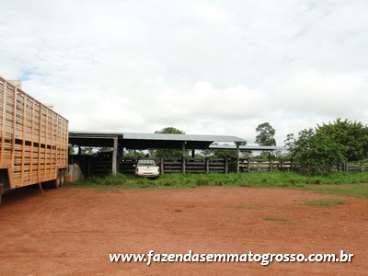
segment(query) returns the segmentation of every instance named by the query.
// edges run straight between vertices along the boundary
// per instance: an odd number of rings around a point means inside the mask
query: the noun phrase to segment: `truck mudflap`
[[[2,202],[2,196],[4,192],[4,185],[0,183],[0,206]]]

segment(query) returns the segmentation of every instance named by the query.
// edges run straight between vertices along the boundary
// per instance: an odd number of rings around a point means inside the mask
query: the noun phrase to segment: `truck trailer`
[[[39,184],[42,189],[42,183],[48,182],[52,183],[55,187],[59,187],[63,184],[68,164],[68,121],[60,115],[48,107],[27,94],[18,87],[0,77],[0,204],[3,193],[10,190],[30,185]]]

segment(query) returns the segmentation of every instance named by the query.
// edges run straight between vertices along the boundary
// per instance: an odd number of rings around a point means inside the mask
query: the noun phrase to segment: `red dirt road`
[[[7,196],[3,205],[0,209],[0,232],[2,240],[0,246],[0,275],[220,275],[367,275],[368,267],[368,200],[345,198],[346,204],[328,208],[309,207],[304,204],[305,200],[337,197],[284,189],[236,188],[207,187],[191,189],[164,189],[103,191],[86,188],[65,188],[58,190],[48,190],[42,194],[35,190],[20,191]],[[134,252],[144,253],[152,248],[157,252],[184,253],[190,249],[197,253],[214,252],[229,253],[249,251],[258,252],[287,253],[338,252],[343,249],[355,254],[353,262],[348,264],[272,264],[264,268],[258,264],[152,264],[149,268],[142,264],[108,263],[108,253],[113,252],[129,253]]]

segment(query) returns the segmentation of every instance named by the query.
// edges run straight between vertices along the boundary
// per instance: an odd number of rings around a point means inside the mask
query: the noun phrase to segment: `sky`
[[[48,105],[68,119],[70,130],[91,131],[153,132],[167,126],[174,126],[190,134],[204,134],[235,135],[254,143],[257,125],[267,121],[275,128],[278,145],[282,145],[286,135],[339,118],[368,122],[368,0],[291,0],[275,1],[253,0],[188,0],[184,1],[168,0],[124,0],[87,1],[77,0],[50,1],[42,0],[0,0],[0,75],[7,79],[20,79],[24,91]]]

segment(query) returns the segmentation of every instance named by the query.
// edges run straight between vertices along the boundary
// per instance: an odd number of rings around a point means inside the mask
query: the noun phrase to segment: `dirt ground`
[[[57,190],[48,190],[41,194],[35,189],[28,189],[7,195],[0,209],[0,232],[2,239],[0,246],[0,275],[220,275],[366,275],[368,268],[368,200],[347,198],[345,204],[327,208],[312,207],[304,204],[306,200],[337,197],[308,192],[284,189],[242,188],[206,187],[190,189],[163,189],[104,191],[87,188],[65,188]],[[115,252],[130,253],[135,252],[144,253],[151,249],[157,252],[184,253],[190,249],[198,253],[212,252],[229,253],[252,251],[257,252],[287,253],[338,252],[343,249],[355,254],[353,262],[349,264],[272,264],[266,267],[255,264],[159,264],[155,263],[148,267],[143,264],[108,263],[108,253]]]

